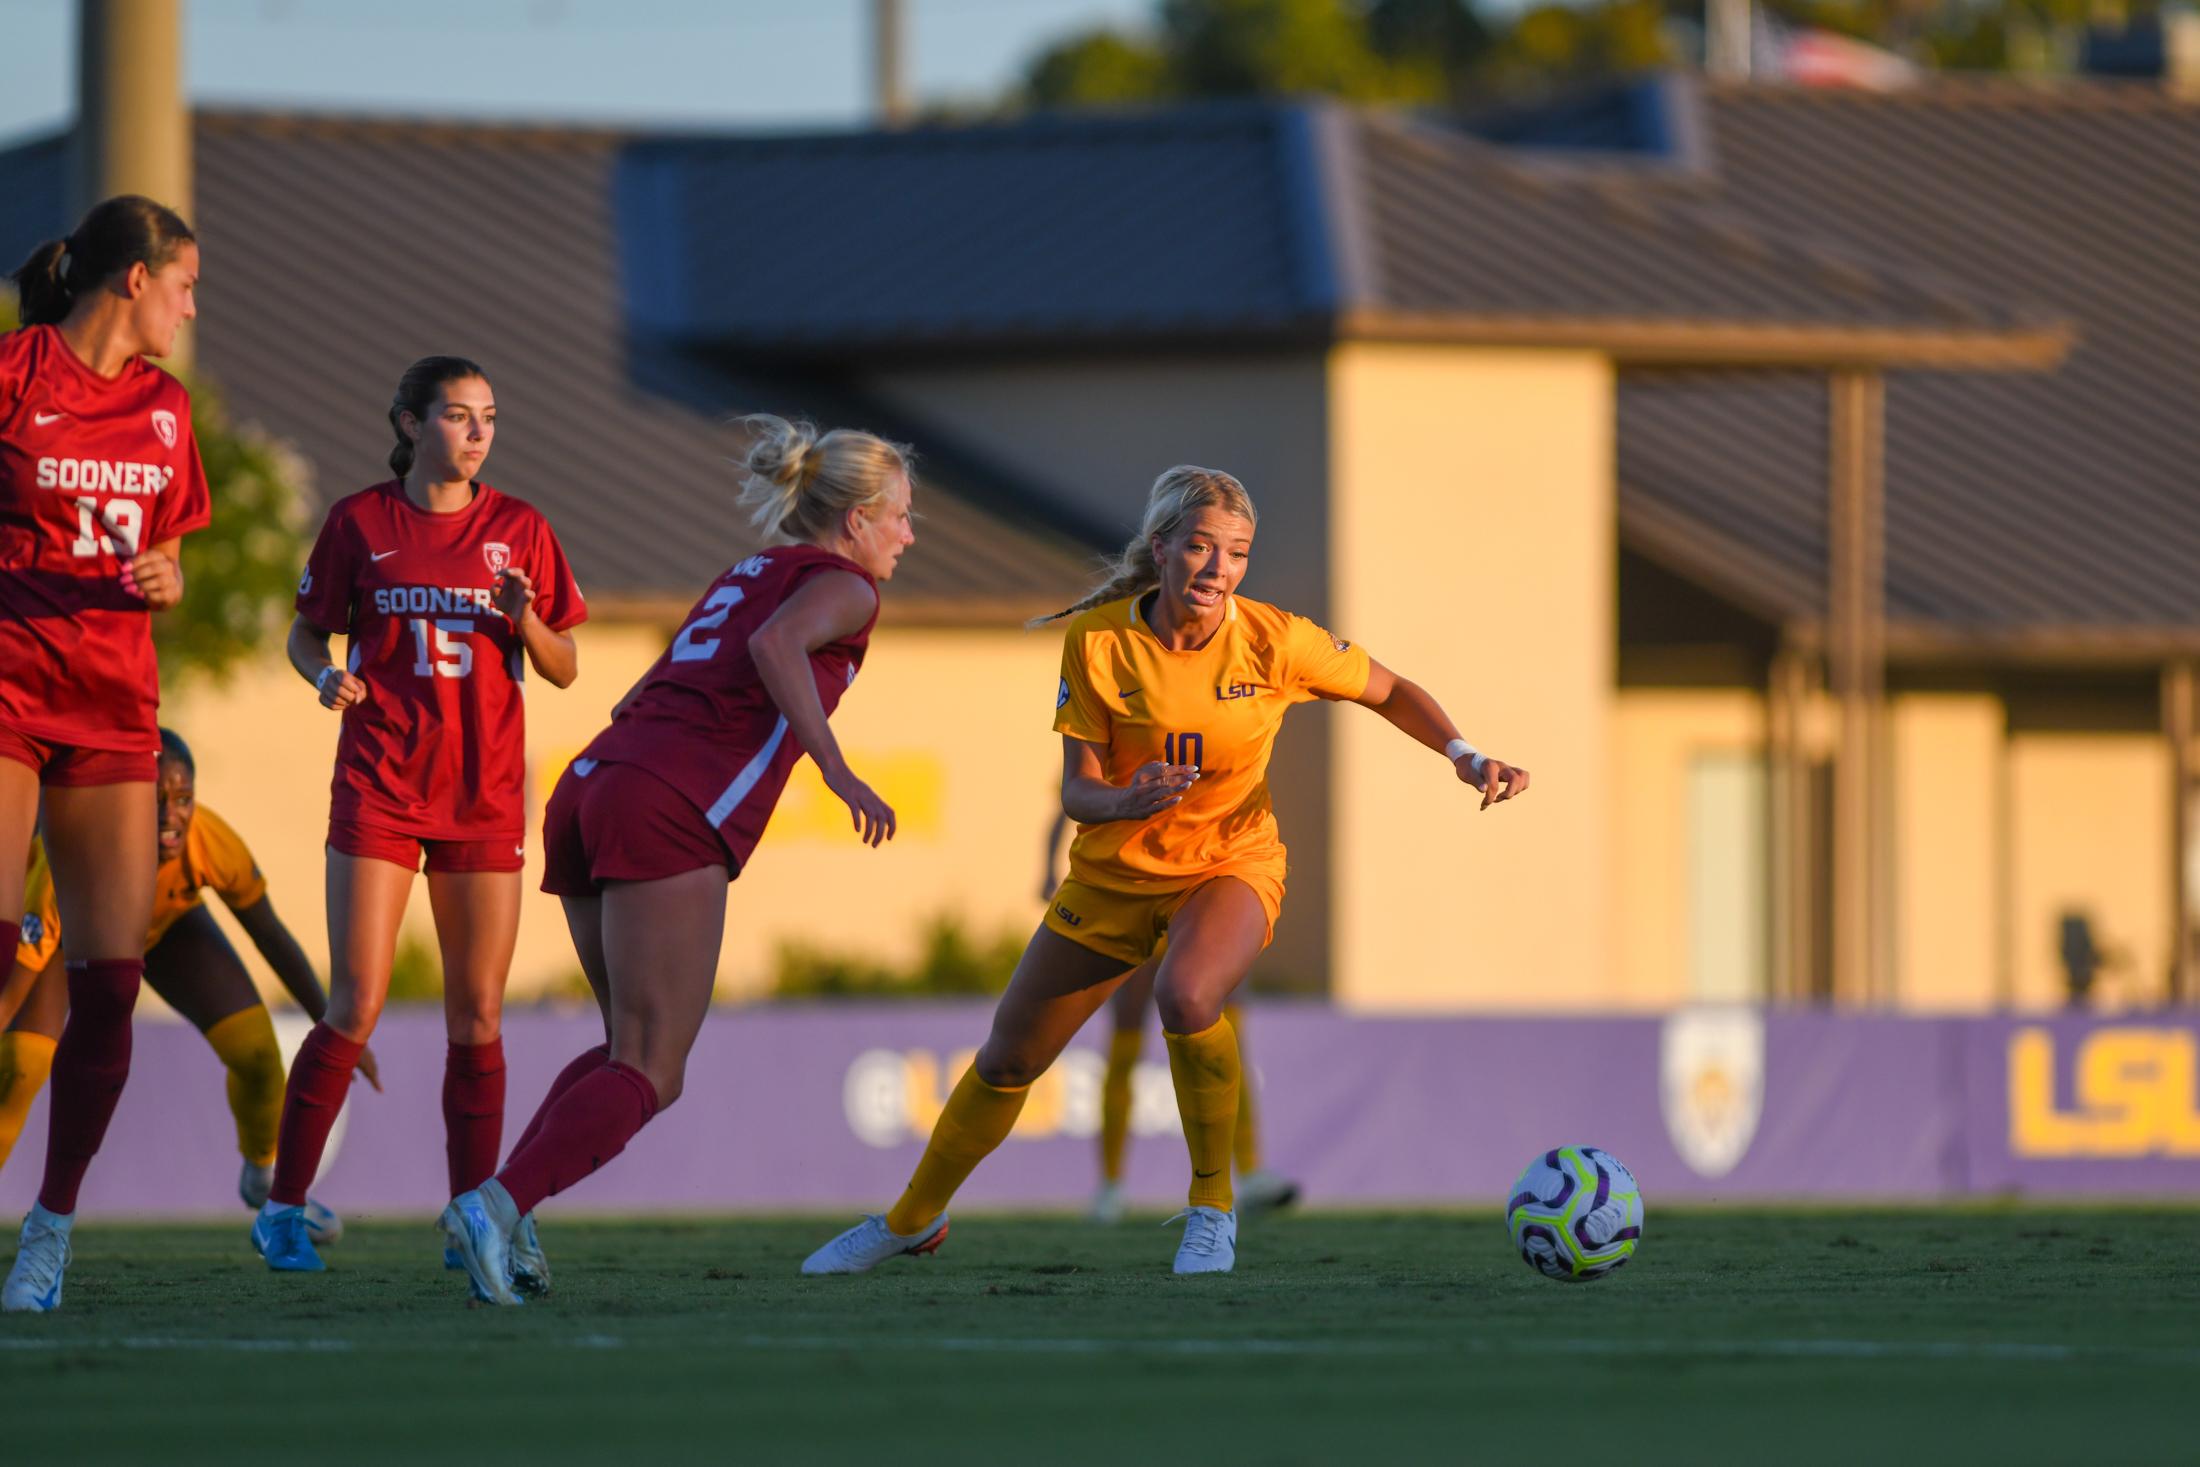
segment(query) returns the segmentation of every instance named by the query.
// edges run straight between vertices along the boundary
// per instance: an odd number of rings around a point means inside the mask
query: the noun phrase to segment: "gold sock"
[[[0,1167],[4,1165],[20,1135],[33,1101],[49,1076],[57,1041],[41,1034],[23,1031],[0,1034]]]
[[[204,1037],[228,1069],[227,1094],[236,1127],[240,1152],[252,1164],[264,1166],[273,1164],[287,1076],[269,1012],[263,1005],[255,1005],[224,1018],[205,1031]]]
[[[1238,1110],[1241,1075],[1236,1036],[1227,1017],[1196,1035],[1165,1034],[1180,1115],[1191,1158],[1193,1175],[1188,1198],[1190,1205],[1230,1210],[1235,1205],[1231,1174],[1232,1142]]]
[[[1133,1093],[1133,1075],[1142,1051],[1143,1030],[1116,1030],[1111,1039],[1102,1091],[1100,1143],[1103,1177],[1109,1183],[1120,1182],[1129,1128]]]
[[[1007,1137],[1024,1105],[1029,1087],[996,1088],[979,1079],[973,1066],[961,1077],[935,1124],[923,1156],[903,1196],[887,1214],[887,1225],[896,1233],[907,1237],[922,1231],[944,1212],[953,1195],[975,1167]]]
[[[1243,1073],[1244,1063],[1241,1013],[1236,1003],[1225,1006],[1224,1016],[1238,1037],[1241,1074],[1233,1151],[1236,1173],[1241,1176],[1260,1168],[1261,1161],[1253,1082]]]

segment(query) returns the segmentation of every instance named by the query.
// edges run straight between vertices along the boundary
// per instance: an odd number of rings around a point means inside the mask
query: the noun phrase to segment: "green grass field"
[[[1512,1254],[1494,1215],[1310,1214],[1249,1223],[1234,1276],[1173,1279],[1174,1234],[1147,1217],[1110,1231],[1063,1219],[967,1216],[937,1260],[898,1260],[867,1277],[803,1280],[796,1265],[844,1219],[549,1223],[543,1233],[558,1276],[553,1299],[518,1310],[469,1309],[425,1222],[355,1225],[320,1276],[272,1277],[245,1251],[243,1227],[84,1227],[62,1314],[0,1319],[10,1455],[17,1461],[683,1460],[916,1463],[1536,1461],[2012,1464],[2200,1457],[2200,1211],[2004,1210],[1653,1213],[1644,1253],[1609,1280],[1569,1287],[1536,1277]]]

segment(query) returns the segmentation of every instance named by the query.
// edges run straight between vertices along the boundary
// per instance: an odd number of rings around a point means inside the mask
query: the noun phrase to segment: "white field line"
[[[0,1351],[336,1352],[355,1351],[483,1350],[492,1348],[673,1349],[991,1353],[1106,1354],[1287,1357],[1420,1356],[1445,1354],[1625,1357],[1861,1359],[1972,1361],[2055,1364],[2088,1362],[2178,1365],[2200,1365],[2200,1349],[2093,1346],[2010,1342],[1892,1342],[1841,1340],[1657,1340],[1589,1339],[1405,1341],[1361,1340],[1182,1340],[1019,1337],[863,1337],[742,1335],[710,1338],[676,1337],[633,1341],[594,1333],[575,1337],[486,1341],[365,1341],[321,1338],[55,1337],[0,1338]]]

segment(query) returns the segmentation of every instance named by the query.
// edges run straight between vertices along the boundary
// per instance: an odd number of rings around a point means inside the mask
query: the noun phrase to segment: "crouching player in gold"
[[[244,1162],[239,1181],[240,1199],[254,1210],[264,1203],[271,1183],[286,1072],[269,1012],[239,957],[201,900],[202,888],[219,894],[293,998],[316,1021],[326,1008],[327,997],[304,952],[272,907],[265,879],[245,844],[218,814],[196,806],[194,757],[179,735],[162,728],[158,775],[160,865],[146,951],[145,981],[169,1005],[200,1030],[228,1070],[227,1093]],[[69,1004],[61,965],[59,915],[42,847],[34,840],[19,942],[12,971],[0,997],[0,1165],[4,1165],[23,1127],[31,1102],[46,1080]],[[307,1210],[317,1241],[334,1242],[343,1229],[337,1215],[317,1202]],[[358,1069],[379,1090],[377,1064],[369,1051]]]

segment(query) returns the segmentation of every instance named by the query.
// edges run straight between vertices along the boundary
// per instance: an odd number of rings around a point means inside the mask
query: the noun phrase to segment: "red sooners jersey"
[[[34,738],[94,749],[147,753],[158,748],[158,673],[146,603],[120,584],[121,569],[139,551],[206,526],[211,515],[208,489],[193,433],[188,395],[176,378],[138,358],[111,380],[99,377],[75,354],[55,327],[41,325],[0,335],[0,722]]]
[[[793,545],[760,552],[723,572],[693,609],[673,641],[605,731],[583,753],[582,760],[640,763],[693,803],[719,832],[734,860],[744,865],[766,826],[793,766],[805,753],[765,687],[748,652],[748,640],[803,583],[824,572],[853,573],[877,590],[872,577],[854,562],[815,546]],[[812,651],[809,659],[820,702],[829,717],[862,664],[877,613],[877,607],[860,631]]]
[[[434,840],[520,839],[525,825],[524,647],[514,624],[493,606],[496,575],[508,566],[527,572],[536,590],[535,612],[560,632],[586,619],[585,606],[558,541],[541,513],[484,484],[457,513],[430,513],[415,506],[395,479],[348,496],[331,508],[308,562],[295,603],[299,614],[323,632],[349,635],[348,670],[368,684],[368,698],[344,711],[332,790],[331,817]]]

